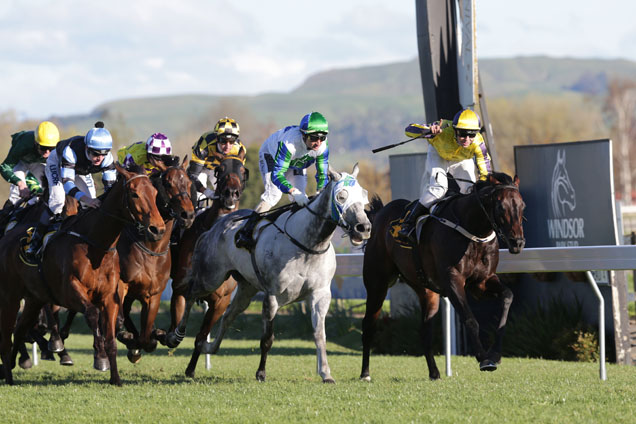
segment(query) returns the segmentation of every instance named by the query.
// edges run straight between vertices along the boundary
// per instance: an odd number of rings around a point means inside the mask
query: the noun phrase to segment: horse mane
[[[493,172],[487,177],[492,177],[496,181],[503,185],[514,185],[514,181],[512,177],[505,173],[501,172]],[[487,180],[480,180],[475,183],[474,190],[478,191],[483,188],[493,185],[490,178],[485,179]]]
[[[144,168],[137,164],[133,162],[124,168],[128,171],[131,172],[138,174],[145,174],[145,172]],[[123,177],[121,174],[118,174],[118,178]]]
[[[369,204],[369,208],[367,211],[365,208],[365,212],[370,222],[373,223],[373,220],[377,212],[384,207],[383,203],[379,195],[378,194],[374,194],[371,199]]]

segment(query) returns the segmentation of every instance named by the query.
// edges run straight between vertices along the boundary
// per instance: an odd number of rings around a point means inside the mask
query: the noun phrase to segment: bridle
[[[482,201],[478,190],[473,190],[477,198],[477,201],[489,222],[489,223],[499,238],[504,240],[509,249],[512,249],[510,242],[499,225],[497,226],[498,210],[492,201],[492,199],[497,192],[503,190],[513,190],[519,192],[517,185],[507,184],[496,184],[483,190],[489,189],[489,193],[485,195],[490,197],[493,204],[492,213],[488,213]]]
[[[166,188],[167,182],[167,175],[169,171],[181,169],[178,167],[172,166],[160,173],[156,178],[162,183],[155,186],[158,190],[159,194],[157,198],[158,207],[162,216],[165,219],[172,219],[179,220],[180,217],[178,212],[172,207],[172,202],[180,197],[184,197],[192,199],[191,194],[183,190],[173,195],[169,195]],[[161,198],[161,204],[158,203]]]

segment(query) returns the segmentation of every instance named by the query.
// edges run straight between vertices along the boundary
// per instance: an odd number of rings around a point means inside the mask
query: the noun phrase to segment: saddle
[[[274,223],[283,213],[290,211],[293,213],[302,208],[302,207],[294,203],[289,204],[289,205],[261,214],[254,212],[247,216],[236,219],[239,220],[245,220],[245,222],[235,235],[235,244],[237,248],[244,248],[251,252],[256,245],[256,241],[253,234],[255,229],[260,221],[266,220],[270,223]]]
[[[403,214],[397,219],[390,222],[390,229],[389,231],[395,242],[403,248],[407,249],[411,249],[412,245],[410,241],[402,239],[398,234],[404,224],[405,221],[413,211],[416,205],[419,200],[416,199],[405,206]],[[419,217],[418,218],[415,225],[415,230],[418,240],[423,226],[427,221],[431,214],[435,212],[439,213],[445,209],[449,204],[451,200],[461,195],[461,193],[452,191],[448,191],[446,196],[433,205],[432,204],[430,214],[426,214]]]
[[[27,255],[26,252],[30,245],[32,240],[33,232],[35,231],[35,227],[29,227],[26,231],[25,237],[20,238],[19,258],[27,265],[32,266],[37,266],[41,263],[42,255],[47,245],[55,235],[59,234],[59,232],[62,222],[53,222],[46,230],[42,239],[42,244],[40,248],[37,252],[36,258],[32,258]]]

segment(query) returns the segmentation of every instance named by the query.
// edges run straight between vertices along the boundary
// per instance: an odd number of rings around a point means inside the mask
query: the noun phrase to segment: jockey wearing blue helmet
[[[40,218],[39,224],[32,236],[32,241],[26,253],[29,258],[34,259],[39,248],[42,237],[50,222],[60,221],[65,201],[65,196],[69,195],[81,202],[82,205],[93,208],[99,207],[101,203],[96,197],[95,185],[91,174],[101,172],[105,192],[115,183],[117,175],[111,150],[113,145],[112,136],[100,120],[85,136],[79,135],[63,140],[58,143],[47,159],[45,171],[49,187],[48,207],[43,212]]]

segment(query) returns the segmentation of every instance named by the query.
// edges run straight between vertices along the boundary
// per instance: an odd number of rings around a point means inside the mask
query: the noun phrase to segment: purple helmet
[[[147,139],[146,144],[146,150],[148,154],[159,155],[171,155],[172,148],[170,140],[162,133],[154,133]]]

